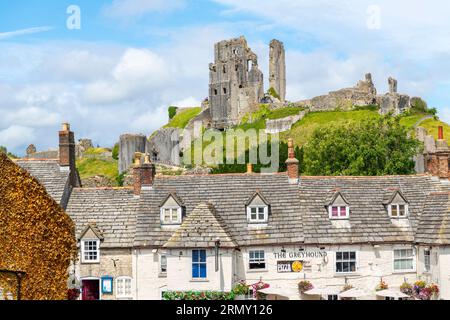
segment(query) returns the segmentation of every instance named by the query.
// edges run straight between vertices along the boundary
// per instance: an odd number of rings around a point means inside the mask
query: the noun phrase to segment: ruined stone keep
[[[282,102],[285,101],[286,95],[286,72],[285,53],[284,44],[278,40],[274,39],[270,43],[269,77],[270,87],[274,89],[278,94]]]
[[[212,123],[213,127],[219,129],[223,129],[236,124],[246,113],[257,110],[260,101],[264,95],[263,75],[258,66],[257,55],[249,48],[246,40],[243,36],[235,39],[225,40],[215,44],[215,62],[209,65],[210,75],[209,92]]]

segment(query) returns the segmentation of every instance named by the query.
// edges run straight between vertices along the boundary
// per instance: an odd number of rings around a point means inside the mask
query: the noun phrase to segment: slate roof
[[[299,199],[298,186],[289,184],[286,172],[272,175],[247,174],[201,175],[165,177],[156,177],[152,190],[144,190],[141,196],[141,210],[137,219],[136,234],[134,245],[138,246],[158,247],[164,245],[175,231],[160,226],[160,205],[170,192],[175,192],[185,205],[187,218],[199,204],[208,202],[214,206],[217,215],[221,218],[228,228],[229,234],[238,246],[250,246],[270,244],[281,244],[298,243],[304,241],[302,219],[299,208]],[[256,227],[249,227],[247,222],[246,203],[258,190],[272,206],[267,225]]]
[[[220,247],[225,248],[233,248],[237,246],[230,236],[228,230],[228,228],[220,216],[218,216],[213,205],[209,203],[200,203],[185,219],[181,226],[177,229],[163,247],[168,248],[205,248],[214,247],[216,240],[220,240]]]
[[[385,242],[413,242],[418,223],[429,194],[443,188],[440,182],[427,175],[414,175],[409,176],[357,177],[302,177],[299,185],[300,209],[302,214],[305,243],[314,244]],[[397,224],[397,220],[389,218],[386,206],[382,205],[385,199],[386,190],[397,188],[409,200],[409,219],[405,219],[402,224]],[[350,207],[350,217],[348,221],[333,221],[329,219],[329,215],[324,204],[324,199],[329,199],[329,196],[335,194],[337,188],[348,202]],[[388,191],[392,194],[393,190]]]
[[[441,193],[433,193],[428,196],[424,210],[419,223],[416,238],[416,242],[433,245],[450,244],[450,192],[443,192]]]
[[[14,162],[26,170],[44,186],[51,197],[56,201],[64,208],[68,199],[67,198],[70,192],[69,171],[61,171],[60,168],[58,159],[19,159]]]
[[[139,199],[135,198],[131,188],[74,188],[73,190],[66,210],[76,225],[76,235],[78,240],[88,225],[95,225],[98,231],[103,237],[102,247],[107,248],[123,248],[132,246],[135,232],[136,216],[139,209]]]

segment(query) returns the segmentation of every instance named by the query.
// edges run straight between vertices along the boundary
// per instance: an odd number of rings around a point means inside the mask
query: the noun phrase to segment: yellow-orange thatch
[[[55,201],[48,195],[44,187],[26,171],[8,159],[6,155],[0,152],[0,269],[27,272],[22,282],[21,298],[25,300],[58,300],[67,299],[67,290],[68,268],[72,259],[76,256],[76,242],[74,234],[74,223]],[[4,293],[9,292],[16,298],[17,284],[14,276],[0,272],[0,286]]]

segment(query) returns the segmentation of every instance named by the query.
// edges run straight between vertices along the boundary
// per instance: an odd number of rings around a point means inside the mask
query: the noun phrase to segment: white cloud
[[[30,142],[33,138],[33,129],[28,127],[22,126],[13,125],[6,128],[0,131],[0,145],[5,146],[10,150],[22,145]]]
[[[164,0],[114,0],[111,5],[106,6],[103,11],[106,16],[117,18],[126,18],[139,17],[149,13],[158,12],[166,12],[182,8],[185,4],[185,0],[172,0],[168,1]]]
[[[0,40],[9,39],[14,37],[32,34],[38,33],[45,32],[52,30],[53,28],[48,26],[45,26],[41,27],[35,27],[31,28],[23,29],[7,32],[1,32],[0,35]]]

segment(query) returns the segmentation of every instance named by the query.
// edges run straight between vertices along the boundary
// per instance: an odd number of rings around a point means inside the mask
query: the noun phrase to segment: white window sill
[[[130,297],[132,296],[122,297],[119,296],[115,298],[118,300],[131,300],[134,298]]]
[[[393,273],[396,274],[412,273],[416,273],[416,270],[412,270],[411,269],[407,270],[394,270]]]
[[[191,279],[190,282],[201,283],[205,283],[210,282],[209,280],[205,278],[206,279]]]
[[[158,276],[160,278],[167,278],[167,273],[159,273]]]
[[[266,268],[262,269],[249,269],[248,268],[247,273],[265,273],[270,271]]]
[[[82,261],[81,264],[100,264],[100,261]]]

